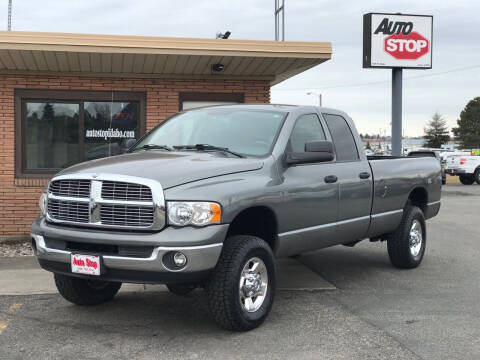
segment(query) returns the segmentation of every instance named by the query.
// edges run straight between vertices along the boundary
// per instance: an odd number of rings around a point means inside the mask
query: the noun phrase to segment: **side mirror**
[[[313,141],[305,143],[305,152],[292,152],[288,154],[286,160],[287,164],[315,163],[322,162],[332,161],[334,158],[334,153],[333,146],[332,142],[328,141]]]

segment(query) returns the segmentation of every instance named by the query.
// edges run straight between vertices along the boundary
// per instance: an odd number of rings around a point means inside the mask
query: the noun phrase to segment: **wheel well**
[[[270,208],[262,206],[254,207],[244,210],[236,216],[230,225],[227,236],[238,235],[250,235],[258,237],[267,242],[274,252],[276,250],[277,236],[278,230],[276,216]]]
[[[416,187],[418,188],[413,189],[410,194],[408,198],[408,203],[418,207],[423,210],[424,212],[427,205],[428,200],[428,196],[427,192],[424,188],[420,187]]]

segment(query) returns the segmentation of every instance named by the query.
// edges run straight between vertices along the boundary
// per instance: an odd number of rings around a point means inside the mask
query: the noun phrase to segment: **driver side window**
[[[308,114],[299,116],[293,129],[290,138],[290,147],[292,152],[305,152],[305,143],[312,141],[317,141],[326,140],[325,134],[320,122],[319,117],[315,114]]]

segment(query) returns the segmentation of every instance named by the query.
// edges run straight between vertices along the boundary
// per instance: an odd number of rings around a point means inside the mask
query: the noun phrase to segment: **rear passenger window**
[[[302,115],[298,117],[290,138],[290,145],[293,152],[305,152],[305,145],[307,142],[325,140],[325,134],[322,127],[319,119],[316,114],[309,114],[305,115]]]
[[[359,159],[358,151],[353,135],[349,126],[345,119],[342,116],[329,114],[323,114],[332,138],[335,148],[337,161],[342,161],[346,162],[351,161],[355,161]]]

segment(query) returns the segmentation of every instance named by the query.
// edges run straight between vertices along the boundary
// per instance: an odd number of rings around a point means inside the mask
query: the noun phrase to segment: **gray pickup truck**
[[[286,257],[339,244],[351,246],[364,239],[387,241],[389,257],[393,265],[400,268],[415,268],[423,259],[426,243],[426,220],[436,215],[440,209],[441,179],[440,164],[435,158],[379,157],[367,158],[352,120],[342,111],[319,107],[271,105],[232,105],[202,108],[178,113],[160,124],[141,139],[125,154],[78,164],[62,171],[53,178],[40,199],[41,214],[31,227],[32,245],[41,267],[54,273],[56,287],[65,299],[77,305],[95,305],[112,299],[123,283],[164,283],[172,293],[186,294],[197,287],[205,287],[213,318],[223,327],[235,330],[249,330],[261,324],[268,315],[274,300],[276,281],[275,258]]]

